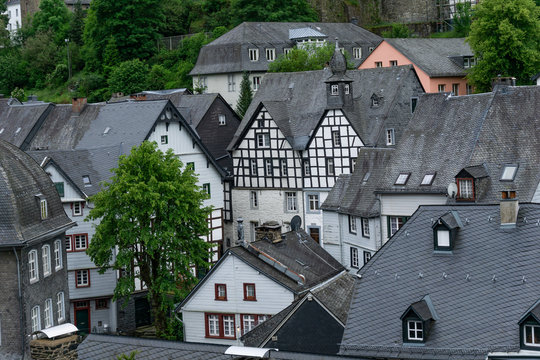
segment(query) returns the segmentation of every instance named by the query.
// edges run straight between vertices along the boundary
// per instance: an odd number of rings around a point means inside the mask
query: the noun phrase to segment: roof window
[[[400,173],[395,182],[395,185],[405,185],[407,182],[410,175],[410,173]]]
[[[83,175],[82,179],[83,181],[84,186],[87,187],[88,187],[92,185],[90,179],[89,175]]]
[[[421,185],[425,186],[432,185],[434,178],[436,174],[434,173],[430,173],[432,174],[425,174],[423,179],[422,180]]]
[[[513,181],[517,172],[518,166],[519,165],[513,164],[508,164],[504,166],[500,179],[502,181]]]

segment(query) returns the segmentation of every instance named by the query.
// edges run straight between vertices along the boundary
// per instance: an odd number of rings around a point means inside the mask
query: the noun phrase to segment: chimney
[[[143,93],[138,93],[136,94],[132,94],[130,95],[130,99],[137,101],[143,101],[147,100],[147,95]]]
[[[244,237],[244,231],[243,218],[238,218],[237,221],[237,228],[238,238],[236,244],[239,245],[245,246],[247,245]]]
[[[501,77],[501,75],[496,76],[498,77],[492,78],[492,89],[496,88],[494,87],[497,86],[516,86],[516,78],[514,77]]]
[[[509,228],[516,227],[519,208],[519,203],[515,191],[502,191],[501,195],[500,210],[500,215],[501,227],[511,227]]]
[[[83,111],[87,104],[87,98],[73,98],[72,101],[72,112],[76,114],[80,114]]]

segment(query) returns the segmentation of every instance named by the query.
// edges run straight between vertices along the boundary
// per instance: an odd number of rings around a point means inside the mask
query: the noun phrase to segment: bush
[[[120,64],[112,69],[108,82],[110,92],[113,93],[121,92],[125,94],[131,94],[139,92],[145,89],[147,85],[146,82],[148,74],[148,65],[137,59],[121,62]]]
[[[56,87],[61,85],[67,81],[69,76],[68,67],[68,66],[62,63],[61,63],[56,66],[55,70],[51,73],[47,74],[46,79],[47,84],[50,86]]]

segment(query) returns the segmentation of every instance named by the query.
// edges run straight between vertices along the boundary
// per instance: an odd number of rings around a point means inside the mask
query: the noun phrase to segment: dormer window
[[[462,200],[474,200],[474,179],[472,178],[457,178],[456,180],[458,188],[457,199]]]
[[[540,301],[537,301],[521,318],[518,323],[520,327],[520,342],[521,348],[528,349],[537,350],[540,346]]]
[[[424,337],[423,336],[423,326],[421,321],[419,320],[408,320],[407,323],[407,331],[408,333],[407,340],[412,341],[423,341]]]
[[[438,218],[432,226],[433,230],[434,242],[434,251],[450,251],[454,248],[455,240],[457,233],[458,228],[462,227],[461,221],[457,212],[451,211]]]
[[[429,295],[427,295],[421,300],[410,305],[405,312],[401,315],[403,334],[403,343],[424,343],[429,335],[429,331],[438,318]]]
[[[500,179],[500,181],[513,181],[517,172],[518,166],[519,165],[512,164],[508,164],[504,166]]]
[[[338,85],[331,85],[331,95],[335,96],[338,95],[339,91],[338,90]]]
[[[267,48],[266,51],[266,55],[267,61],[274,61],[275,59],[275,48]]]
[[[258,61],[259,57],[259,50],[257,49],[249,49],[249,55],[250,61]]]

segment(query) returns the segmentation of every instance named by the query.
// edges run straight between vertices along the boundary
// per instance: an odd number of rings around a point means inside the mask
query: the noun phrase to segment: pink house
[[[434,38],[387,38],[381,42],[359,67],[359,69],[394,66],[412,64],[426,92],[430,93],[439,92],[451,92],[455,95],[464,95],[472,92],[465,77],[469,68],[475,65],[475,58],[469,46],[463,38],[438,39]]]

